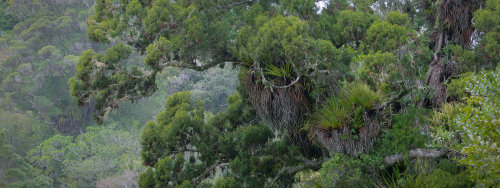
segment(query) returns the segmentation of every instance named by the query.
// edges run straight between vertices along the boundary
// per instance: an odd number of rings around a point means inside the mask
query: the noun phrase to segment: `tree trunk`
[[[436,47],[434,53],[434,57],[431,63],[430,63],[426,78],[426,83],[429,87],[431,96],[429,97],[426,105],[434,107],[438,107],[442,102],[445,102],[447,94],[447,90],[444,84],[445,80],[444,69],[445,71],[445,66],[442,61],[442,57],[439,57],[438,54],[441,49],[444,38],[444,32],[441,30],[439,34]]]

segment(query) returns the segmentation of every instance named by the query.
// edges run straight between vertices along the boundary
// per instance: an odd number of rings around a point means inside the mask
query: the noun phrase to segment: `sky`
[[[321,14],[322,10],[327,7],[327,6],[329,2],[329,0],[323,0],[319,1],[315,3],[317,8],[318,8],[317,14]]]

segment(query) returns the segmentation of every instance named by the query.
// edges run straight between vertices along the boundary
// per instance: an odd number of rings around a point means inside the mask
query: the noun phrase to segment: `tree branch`
[[[294,85],[300,81],[301,75],[298,75],[296,79],[289,84],[287,85],[281,86],[277,86],[267,80],[262,70],[259,65],[259,63],[256,63],[257,70],[259,70],[261,77],[262,81],[264,84],[265,85],[271,86],[273,88],[281,89],[285,89]],[[296,67],[292,64],[292,65],[294,68]]]
[[[408,153],[408,158],[412,159],[416,158],[420,158],[433,159],[440,158],[445,155],[450,151],[446,150],[426,149],[417,148],[419,149],[410,150]],[[391,166],[404,160],[403,155],[398,153],[393,155],[387,156],[384,159],[384,164],[387,166]]]
[[[433,65],[437,63],[439,59],[438,54],[442,47],[443,35],[444,35],[442,29],[439,34],[437,47],[436,47],[435,51],[433,55],[433,61],[430,63],[428,73],[426,79],[426,84],[428,85],[432,76],[431,77],[432,73]]]
[[[306,157],[300,156],[298,157],[295,158],[295,159],[302,162],[303,163],[302,165],[287,167],[282,168],[278,173],[273,179],[271,182],[271,186],[283,175],[287,175],[294,174],[299,171],[301,170],[315,168],[320,168],[323,163],[329,160],[329,158],[326,158],[322,160],[314,161],[304,158]]]
[[[203,71],[208,69],[225,62],[225,61],[218,62],[210,61],[205,64],[199,64],[195,62],[200,60],[195,59],[193,63],[185,63],[184,61],[174,60],[165,61],[164,63],[159,66],[160,71],[166,67],[174,67],[185,68],[194,70],[199,71]]]
[[[192,180],[192,184],[195,185],[203,178],[206,177],[209,172],[213,170],[217,167],[222,166],[226,166],[230,164],[228,163],[219,163],[217,162],[215,163],[211,166],[206,169],[202,174],[197,177],[193,179]]]
[[[390,98],[386,101],[378,106],[378,110],[382,110],[384,108],[389,104],[390,104],[395,101],[398,100],[404,96],[409,93],[409,90],[405,89],[402,90],[404,91],[400,91],[397,95],[394,95],[394,96]]]

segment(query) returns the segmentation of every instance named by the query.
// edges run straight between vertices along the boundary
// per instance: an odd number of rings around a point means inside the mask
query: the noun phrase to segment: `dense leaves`
[[[54,179],[56,184],[64,184],[72,186],[81,186],[85,187],[94,186],[99,179],[113,175],[122,173],[126,170],[132,170],[136,171],[140,169],[139,156],[139,144],[133,134],[119,130],[115,130],[111,127],[102,128],[94,127],[88,127],[86,133],[79,136],[74,140],[71,136],[64,136],[58,135],[46,140],[36,148],[31,150],[28,154],[29,162],[34,166],[42,170],[44,174]]]
[[[192,100],[189,92],[181,92],[167,98],[165,110],[158,114],[156,122],[148,122],[141,136],[141,144],[143,149],[141,153],[144,164],[151,167],[147,171],[140,175],[139,185],[143,187],[185,185],[186,180],[194,185],[212,184],[216,187],[220,186],[239,187],[243,184],[251,187],[275,184],[279,185],[290,180],[292,174],[282,174],[281,182],[276,182],[275,176],[278,170],[289,162],[298,163],[300,154],[297,147],[287,146],[287,139],[282,138],[271,141],[272,133],[267,126],[258,122],[249,104],[244,101],[238,93],[227,98],[229,105],[226,111],[222,111],[215,115],[208,115],[205,122],[202,118],[204,111],[200,103]],[[220,169],[223,174],[231,172],[230,177],[219,179],[214,182],[208,181],[209,173],[215,169]],[[238,183],[232,181],[237,179]]]
[[[315,123],[318,126],[323,129],[328,129],[341,128],[345,126],[352,128],[361,128],[365,123],[363,120],[363,116],[367,112],[377,110],[377,106],[383,102],[383,96],[379,93],[370,90],[367,85],[359,83],[347,83],[344,87],[339,95],[326,100],[325,105],[318,111],[318,114],[314,115],[317,119]]]
[[[415,171],[416,162],[407,160],[405,172],[384,169],[394,164],[382,163],[386,155],[406,156],[415,149],[428,147],[430,141],[427,108],[439,107],[446,100],[459,100],[467,95],[463,94],[465,81],[446,81],[464,72],[495,67],[499,50],[495,46],[497,1],[428,1],[417,3],[409,1],[383,1],[367,0],[322,2],[306,1],[174,1],[160,0],[144,2],[135,0],[118,2],[96,1],[96,13],[87,20],[89,37],[95,41],[110,43],[118,39],[125,44],[116,44],[105,53],[84,52],[77,66],[77,76],[71,80],[72,93],[83,104],[96,99],[100,118],[124,101],[134,101],[151,95],[157,90],[156,77],[168,67],[181,67],[196,70],[204,70],[229,61],[240,66],[240,88],[238,93],[228,98],[228,109],[213,115],[204,111],[201,101],[193,101],[190,93],[178,93],[167,99],[164,111],[160,112],[154,121],[147,123],[141,137],[143,162],[150,168],[141,175],[140,186],[187,186],[198,185],[233,186],[237,182],[243,187],[268,186],[289,186],[293,181],[292,175],[304,169],[317,170],[325,162],[319,176],[323,186],[360,186],[379,183],[390,185],[389,179],[401,180],[415,176],[433,186],[435,177],[462,177],[462,173],[443,172],[436,168],[427,169],[431,174]],[[131,50],[144,54],[145,67],[132,68],[128,60]],[[377,178],[368,180],[381,172],[390,174],[387,182]],[[478,28],[478,35],[471,38],[474,26]],[[412,185],[408,182],[397,185]]]
[[[498,61],[500,57],[499,0],[338,0],[334,1],[296,0],[239,0],[217,1],[195,0],[151,0],[13,1],[0,2],[0,129],[5,129],[0,140],[2,165],[0,170],[1,186],[16,187],[37,183],[41,186],[55,187],[345,187],[498,187],[498,107]],[[91,127],[93,114],[100,125]]]
[[[38,185],[40,187],[52,187],[52,180],[46,176],[41,173],[40,170],[36,169],[31,166],[20,156],[12,151],[12,146],[8,143],[7,138],[7,134],[3,128],[0,132],[0,151],[2,151],[0,155],[0,187],[26,187],[34,185]]]
[[[462,155],[456,157],[461,164],[467,165],[471,180],[476,181],[482,186],[497,186],[500,182],[498,182],[500,164],[498,160],[499,154],[497,145],[500,139],[498,118],[500,114],[499,88],[500,68],[495,70],[487,72],[482,72],[475,75],[470,75],[470,81],[467,77],[460,79],[468,79],[464,81],[465,93],[466,96],[461,103],[455,103],[445,104],[440,110],[435,112],[433,122],[435,126],[435,131],[434,135],[436,144],[450,149]]]
[[[68,104],[74,103],[74,99],[68,93],[66,82],[74,73],[77,56],[84,49],[97,46],[87,39],[81,26],[90,12],[83,1],[63,1],[55,8],[54,1],[43,2],[38,0],[27,3],[20,1],[2,1],[0,11],[1,26],[6,32],[0,30],[0,58],[1,66],[0,77],[1,85],[0,94],[2,108],[11,109],[16,112],[32,114],[34,119],[41,119],[44,124],[48,124],[66,134],[77,134],[82,126],[86,126],[91,121],[91,108],[82,109]]]

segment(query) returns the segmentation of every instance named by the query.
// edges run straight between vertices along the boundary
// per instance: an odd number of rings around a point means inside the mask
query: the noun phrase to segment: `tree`
[[[498,180],[500,176],[500,162],[497,160],[500,155],[497,144],[500,140],[499,128],[500,102],[499,95],[500,81],[500,68],[495,69],[497,70],[465,75],[459,80],[455,80],[451,82],[454,87],[464,87],[465,97],[460,103],[448,103],[434,113],[433,122],[435,126],[434,137],[436,144],[449,149],[457,153],[456,158],[460,163],[466,165],[470,174],[470,179],[477,182],[480,186],[491,187],[498,186],[500,183]]]
[[[148,122],[141,138],[143,163],[150,168],[140,176],[139,186],[182,186],[198,185],[216,168],[230,167],[230,176],[219,181],[232,185],[234,178],[246,186],[290,186],[294,181],[292,176],[303,169],[317,170],[331,155],[338,156],[331,165],[345,170],[344,174],[360,177],[372,177],[380,171],[352,171],[348,169],[363,169],[359,160],[368,153],[374,154],[372,147],[384,130],[394,128],[398,136],[412,137],[400,142],[405,143],[417,138],[400,133],[409,128],[412,132],[427,131],[425,125],[417,123],[417,130],[399,125],[391,128],[391,114],[406,114],[407,109],[413,107],[434,108],[447,100],[445,81],[463,71],[469,70],[467,60],[495,64],[489,61],[496,56],[494,20],[485,19],[484,15],[496,15],[496,1],[488,1],[487,10],[476,13],[480,30],[494,33],[478,36],[482,47],[474,48],[471,37],[474,30],[473,13],[482,6],[483,1],[461,1],[439,0],[414,3],[407,1],[378,1],[378,6],[373,6],[373,0],[333,1],[320,13],[315,13],[314,1],[248,1],[244,0],[216,1],[187,0],[121,1],[98,0],[95,5],[96,11],[87,21],[87,33],[92,41],[114,44],[104,53],[85,51],[79,58],[76,75],[70,80],[71,94],[77,98],[80,105],[95,101],[99,121],[109,112],[125,101],[134,101],[150,96],[158,90],[157,76],[168,67],[180,67],[200,71],[229,62],[240,67],[238,95],[228,97],[229,109],[213,116],[206,114],[200,102],[190,101],[191,93],[179,93],[167,99],[164,111],[160,112],[155,121]],[[420,158],[428,153],[437,153],[437,157],[444,156],[443,152],[418,148],[407,152],[410,158]],[[133,52],[144,54],[144,66],[132,66],[129,59]],[[391,166],[395,164],[382,164],[384,157],[379,152],[370,166]],[[491,55],[487,57],[470,55],[472,50]],[[348,165],[337,165],[343,158],[354,161]],[[395,153],[398,163],[404,154]],[[325,169],[324,174],[330,173],[331,169]],[[399,9],[404,12],[385,11]],[[361,160],[371,161],[371,156]]]
[[[24,161],[22,157],[12,151],[12,147],[7,140],[7,135],[4,129],[0,129],[0,151],[3,151],[0,155],[0,186],[5,187],[26,187],[34,185],[38,185],[40,187],[52,187],[53,183],[51,179],[43,175],[40,171]]]
[[[498,17],[500,16],[498,6],[500,3],[499,1],[488,0],[490,1],[486,1],[484,9],[477,10],[474,14],[475,21],[474,25],[481,34],[479,35],[482,39],[480,42],[481,47],[477,51],[476,53],[480,53],[482,57],[483,56],[481,64],[485,64],[490,66],[494,66],[492,62],[498,61],[499,57],[500,47],[498,43],[499,39],[499,34],[500,30],[492,26],[498,25],[499,21]]]
[[[122,56],[112,62],[104,58],[114,52],[108,50],[108,55],[98,55],[87,51],[79,63],[78,76],[71,80],[73,95],[78,97],[81,103],[87,102],[95,97],[98,103],[97,108],[101,116],[111,109],[115,108],[123,101],[132,100],[151,95],[156,89],[155,82],[157,73],[168,66],[181,67],[197,70],[203,70],[228,61],[238,63],[249,70],[246,79],[262,80],[263,85],[257,85],[255,97],[266,91],[266,87],[281,89],[299,87],[298,83],[305,84],[308,77],[321,74],[317,71],[308,71],[325,63],[320,56],[319,45],[328,45],[329,41],[313,39],[307,31],[309,20],[300,20],[299,17],[286,15],[296,11],[291,9],[306,8],[295,1],[284,2],[280,9],[282,13],[272,13],[273,6],[269,6],[265,2],[259,3],[248,1],[226,1],[222,3],[199,1],[181,1],[171,2],[162,0],[149,3],[138,3],[134,1],[116,4],[106,1],[97,1],[96,5],[97,9],[96,14],[88,19],[88,32],[91,39],[104,42],[110,41],[117,36],[136,50],[146,53],[145,63],[148,69],[142,70],[128,68],[122,65],[128,56]],[[302,111],[295,110],[283,124],[293,124],[295,116]],[[271,72],[270,70],[286,69],[284,78]],[[296,88],[301,91],[295,93],[305,100],[304,88]],[[131,20],[134,24],[130,27],[123,26],[126,20]],[[264,107],[256,108],[261,115],[268,109]],[[306,10],[298,10],[297,15],[308,14]],[[119,15],[126,15],[125,20],[116,20]],[[122,43],[111,49],[122,49]],[[312,14],[308,19],[313,20],[318,15]],[[335,52],[323,50],[322,55]],[[274,109],[278,113],[282,110]],[[130,9],[127,15],[126,8]],[[291,107],[296,103],[290,103]]]
[[[193,185],[203,185],[203,183],[210,183],[209,177],[213,176],[214,169],[221,169],[223,174],[229,171],[226,178],[215,181],[215,186],[236,186],[244,185],[253,187],[258,186],[282,186],[289,185],[293,178],[293,174],[303,169],[320,167],[321,162],[309,160],[300,151],[300,147],[290,146],[291,142],[286,138],[271,139],[272,133],[267,126],[257,120],[249,104],[238,93],[227,98],[229,105],[227,109],[205,119],[201,118],[204,112],[200,103],[192,100],[189,92],[181,92],[168,97],[166,101],[165,110],[159,113],[155,122],[151,121],[146,124],[141,136],[142,149],[141,153],[142,159],[148,169],[139,176],[139,187],[148,187],[163,186],[170,187],[184,185],[186,181]],[[236,179],[238,183],[232,181]]]
[[[50,125],[65,134],[78,134],[82,129],[80,125],[84,126],[92,121],[91,117],[92,107],[81,109],[73,105],[65,105],[74,102],[73,97],[68,94],[69,89],[66,84],[66,80],[74,74],[76,62],[74,57],[85,48],[96,47],[86,36],[81,27],[89,13],[82,1],[36,1],[3,1],[0,5],[0,16],[2,20],[10,20],[8,24],[0,21],[2,26],[9,30],[4,33],[0,34],[0,59],[1,63],[0,80],[3,85],[0,89],[1,107],[11,112],[31,114],[32,118],[39,119],[45,124]]]
[[[76,187],[80,186],[87,187],[95,186],[98,181],[115,175],[119,175],[127,171],[136,172],[142,170],[139,164],[139,149],[138,136],[131,133],[120,130],[115,130],[112,125],[107,127],[88,127],[85,133],[77,137],[73,141],[73,137],[57,135],[44,141],[43,143],[29,152],[27,156],[30,164],[39,169],[46,175],[54,179],[55,186],[63,184]]]
[[[14,26],[17,21],[15,17],[6,13],[7,6],[7,2],[3,1],[0,4],[0,36],[4,34],[4,32],[11,30]]]
[[[426,9],[431,9],[434,13],[427,18],[435,21],[429,23],[436,26],[435,28],[436,35],[432,36],[431,40],[433,41],[434,47],[433,46],[434,51],[433,60],[430,62],[425,83],[433,89],[431,92],[432,97],[429,98],[430,105],[439,106],[446,98],[446,88],[444,85],[444,80],[452,75],[457,71],[452,68],[453,63],[447,63],[445,56],[441,52],[442,48],[450,43],[454,43],[460,45],[464,48],[468,48],[471,43],[471,39],[474,29],[472,22],[474,11],[476,11],[484,1],[480,0],[468,1],[463,1],[437,0],[437,1],[425,3]]]
[[[41,143],[46,139],[50,138],[54,134],[55,130],[48,125],[34,118],[32,114],[23,114],[0,110],[0,119],[3,121],[0,125],[0,129],[4,129],[6,138],[9,144],[12,145],[12,151],[17,154],[23,157],[27,154],[30,149],[35,147]]]

